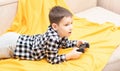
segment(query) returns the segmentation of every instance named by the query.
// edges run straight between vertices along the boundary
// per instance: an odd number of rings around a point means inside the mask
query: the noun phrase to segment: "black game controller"
[[[84,48],[89,48],[90,47],[89,43],[85,42],[85,43],[80,45],[79,47],[80,48],[76,50],[79,52],[85,53],[84,52]]]

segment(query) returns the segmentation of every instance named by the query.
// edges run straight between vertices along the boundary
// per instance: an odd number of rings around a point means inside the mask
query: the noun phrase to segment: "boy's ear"
[[[56,30],[57,30],[57,24],[53,23],[52,26],[53,29]]]

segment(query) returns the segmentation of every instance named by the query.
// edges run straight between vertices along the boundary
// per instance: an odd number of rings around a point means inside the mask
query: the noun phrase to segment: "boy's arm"
[[[69,40],[66,38],[64,38],[62,42],[62,47],[65,48],[73,47],[77,47],[78,42],[77,44],[78,41],[76,40]]]
[[[66,54],[64,54],[58,55],[59,44],[58,46],[57,42],[58,43],[55,38],[49,38],[47,41],[47,45],[46,43],[47,46],[46,51],[47,61],[52,64],[58,64],[67,60],[75,59],[79,58],[79,56],[83,53],[81,52],[77,52],[75,47],[75,49],[74,49],[70,52]],[[73,40],[73,42],[74,42],[74,41]],[[70,43],[71,43],[71,42],[70,41]]]
[[[79,47],[80,45],[85,43],[86,42],[88,41],[82,40],[68,40],[66,37],[62,42],[62,47],[64,48],[75,47]]]
[[[59,47],[58,49],[59,45],[57,43],[55,38],[50,38],[47,40],[46,47],[47,45],[46,50],[47,61],[52,64],[58,64],[65,61],[66,59],[66,58],[65,54],[59,55],[58,56],[58,51]]]

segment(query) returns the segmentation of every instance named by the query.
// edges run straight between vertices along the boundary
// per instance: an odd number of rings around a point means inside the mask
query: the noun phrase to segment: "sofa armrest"
[[[17,0],[0,0],[0,34],[4,33],[8,27],[10,27],[11,24],[13,20],[16,13],[17,5]]]
[[[19,0],[0,0],[0,6],[4,6],[10,4],[15,3]]]
[[[97,3],[97,5],[112,11],[116,13],[120,14],[120,3],[119,5],[120,1],[120,0],[98,0]]]

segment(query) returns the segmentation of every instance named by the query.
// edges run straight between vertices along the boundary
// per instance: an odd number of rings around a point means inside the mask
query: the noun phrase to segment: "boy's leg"
[[[13,53],[15,49],[17,40],[20,34],[18,34],[13,32],[9,32],[0,36],[0,59],[3,58],[9,58],[13,56]]]

